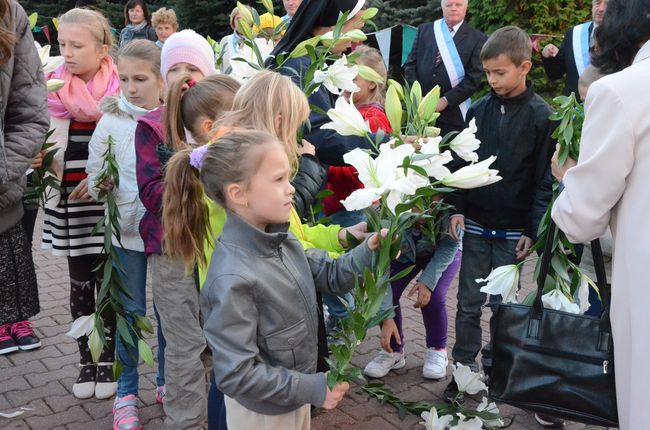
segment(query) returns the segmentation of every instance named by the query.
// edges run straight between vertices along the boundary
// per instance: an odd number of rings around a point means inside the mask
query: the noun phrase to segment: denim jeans
[[[211,374],[211,384],[208,395],[208,430],[227,430],[227,426],[225,404],[224,395],[218,388],[215,380],[214,373]]]
[[[130,311],[140,316],[146,315],[146,291],[147,259],[144,252],[128,250],[116,247],[116,251],[124,268],[124,282],[132,297],[124,295],[122,297],[126,310]],[[131,394],[138,396],[139,379],[138,368],[139,357],[138,348],[122,342],[118,337],[116,344],[117,355],[123,366],[123,371],[118,381],[117,396],[121,397]],[[154,308],[158,325],[158,357],[157,386],[165,385],[164,374],[164,353],[165,343],[156,309]],[[131,334],[133,338],[137,339],[135,334],[132,330]]]
[[[352,211],[343,210],[330,215],[330,224],[336,224],[342,227],[349,227],[368,220],[365,214],[362,210]],[[323,303],[327,306],[329,314],[338,319],[345,317],[347,314],[345,307],[338,296],[326,293],[322,293]],[[354,300],[352,294],[348,293],[341,297],[349,304],[347,305],[354,307]]]
[[[452,356],[455,362],[470,366],[475,370],[479,370],[475,360],[481,349],[482,337],[481,318],[487,295],[479,291],[483,285],[476,282],[477,278],[487,278],[492,269],[497,267],[516,263],[515,249],[517,240],[491,239],[471,234],[465,234],[463,240],[463,248],[457,296],[457,311],[455,324],[456,330],[456,341],[452,352]],[[489,345],[484,352],[484,360],[489,357],[491,349]],[[489,298],[491,302],[497,302],[501,300],[501,296]]]

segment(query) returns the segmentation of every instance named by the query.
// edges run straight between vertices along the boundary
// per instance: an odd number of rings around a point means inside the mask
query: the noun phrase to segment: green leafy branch
[[[51,190],[56,190],[61,192],[60,184],[56,174],[52,168],[53,159],[59,148],[52,148],[57,142],[47,142],[55,130],[50,130],[46,133],[41,150],[44,154],[41,167],[33,170],[32,177],[32,183],[25,193],[25,198],[29,200],[38,200],[41,207],[45,207],[46,203],[52,198],[51,194]]]
[[[105,321],[110,321],[115,317],[116,325],[116,336],[125,344],[138,349],[139,355],[148,366],[153,367],[153,355],[151,349],[144,339],[142,332],[153,334],[152,324],[146,316],[140,316],[126,309],[123,301],[125,297],[132,297],[124,282],[125,269],[113,243],[113,236],[120,244],[120,212],[112,189],[119,188],[119,172],[118,165],[114,152],[115,142],[110,134],[106,142],[106,150],[102,156],[103,160],[102,168],[96,179],[96,183],[99,190],[98,200],[106,203],[106,213],[93,229],[92,234],[96,234],[104,230],[104,240],[102,253],[105,257],[102,262],[95,270],[103,272],[102,281],[97,298],[97,305],[94,317],[94,328],[89,336],[89,345],[93,359],[97,363],[103,348],[110,347],[110,339],[106,338]],[[124,366],[116,356],[113,369],[116,379],[121,373]]]

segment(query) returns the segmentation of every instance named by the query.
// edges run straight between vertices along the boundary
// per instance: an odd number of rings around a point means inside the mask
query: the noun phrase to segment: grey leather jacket
[[[255,413],[277,415],[289,412],[307,404],[322,407],[326,393],[326,378],[324,373],[315,373],[317,360],[317,311],[316,290],[337,294],[351,290],[355,284],[355,276],[371,263],[372,255],[366,242],[334,261],[325,251],[313,249],[305,251],[300,243],[288,230],[288,224],[270,226],[264,233],[229,211],[223,231],[218,241],[201,295],[201,306],[205,319],[204,330],[206,339],[213,352],[213,364],[216,381],[221,391]]]

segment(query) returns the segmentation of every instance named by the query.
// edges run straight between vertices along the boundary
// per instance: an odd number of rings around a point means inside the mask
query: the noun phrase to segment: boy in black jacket
[[[466,120],[476,119],[477,137],[482,143],[477,152],[480,160],[496,154],[497,158],[492,167],[498,169],[502,180],[489,186],[464,191],[457,196],[456,206],[457,212],[450,220],[450,232],[453,238],[460,240],[459,230],[464,230],[463,253],[458,290],[458,304],[456,320],[456,341],[452,354],[454,361],[478,370],[475,360],[481,348],[481,317],[487,294],[479,292],[482,286],[475,279],[487,278],[492,269],[504,265],[513,264],[527,256],[537,229],[532,211],[534,198],[550,162],[554,147],[551,136],[555,125],[549,120],[551,109],[526,81],[526,77],[531,68],[531,41],[526,33],[517,27],[505,27],[493,33],[481,50],[481,60],[492,92],[472,105]],[[452,381],[445,394],[452,397],[458,390]],[[484,368],[489,364],[485,359],[488,354],[484,351]]]

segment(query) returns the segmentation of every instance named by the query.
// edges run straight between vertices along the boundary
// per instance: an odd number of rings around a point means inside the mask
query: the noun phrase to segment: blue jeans
[[[211,384],[208,396],[208,430],[227,430],[226,412],[225,405],[224,395],[218,388],[215,380],[214,373],[211,374]]]
[[[349,227],[368,220],[365,213],[363,210],[351,211],[342,210],[331,215],[330,216],[330,224],[336,224],[342,227]],[[341,302],[339,297],[326,293],[322,293],[323,303],[327,306],[329,314],[338,319],[345,317],[347,314],[345,307]],[[342,297],[350,306],[354,307],[354,300],[352,294],[347,293]]]
[[[134,251],[115,247],[124,269],[124,283],[132,297],[122,296],[125,309],[140,316],[146,316],[146,288],[147,260],[145,252]],[[123,344],[119,337],[116,342],[116,353],[123,366],[123,371],[117,382],[117,397],[123,397],[130,394],[138,396],[139,379],[138,368],[139,357],[138,348],[127,344]],[[161,386],[165,384],[164,375],[164,356],[165,342],[160,325],[160,320],[155,306],[154,310],[158,324],[158,367],[156,385]],[[135,342],[136,335],[132,330],[131,334]]]

